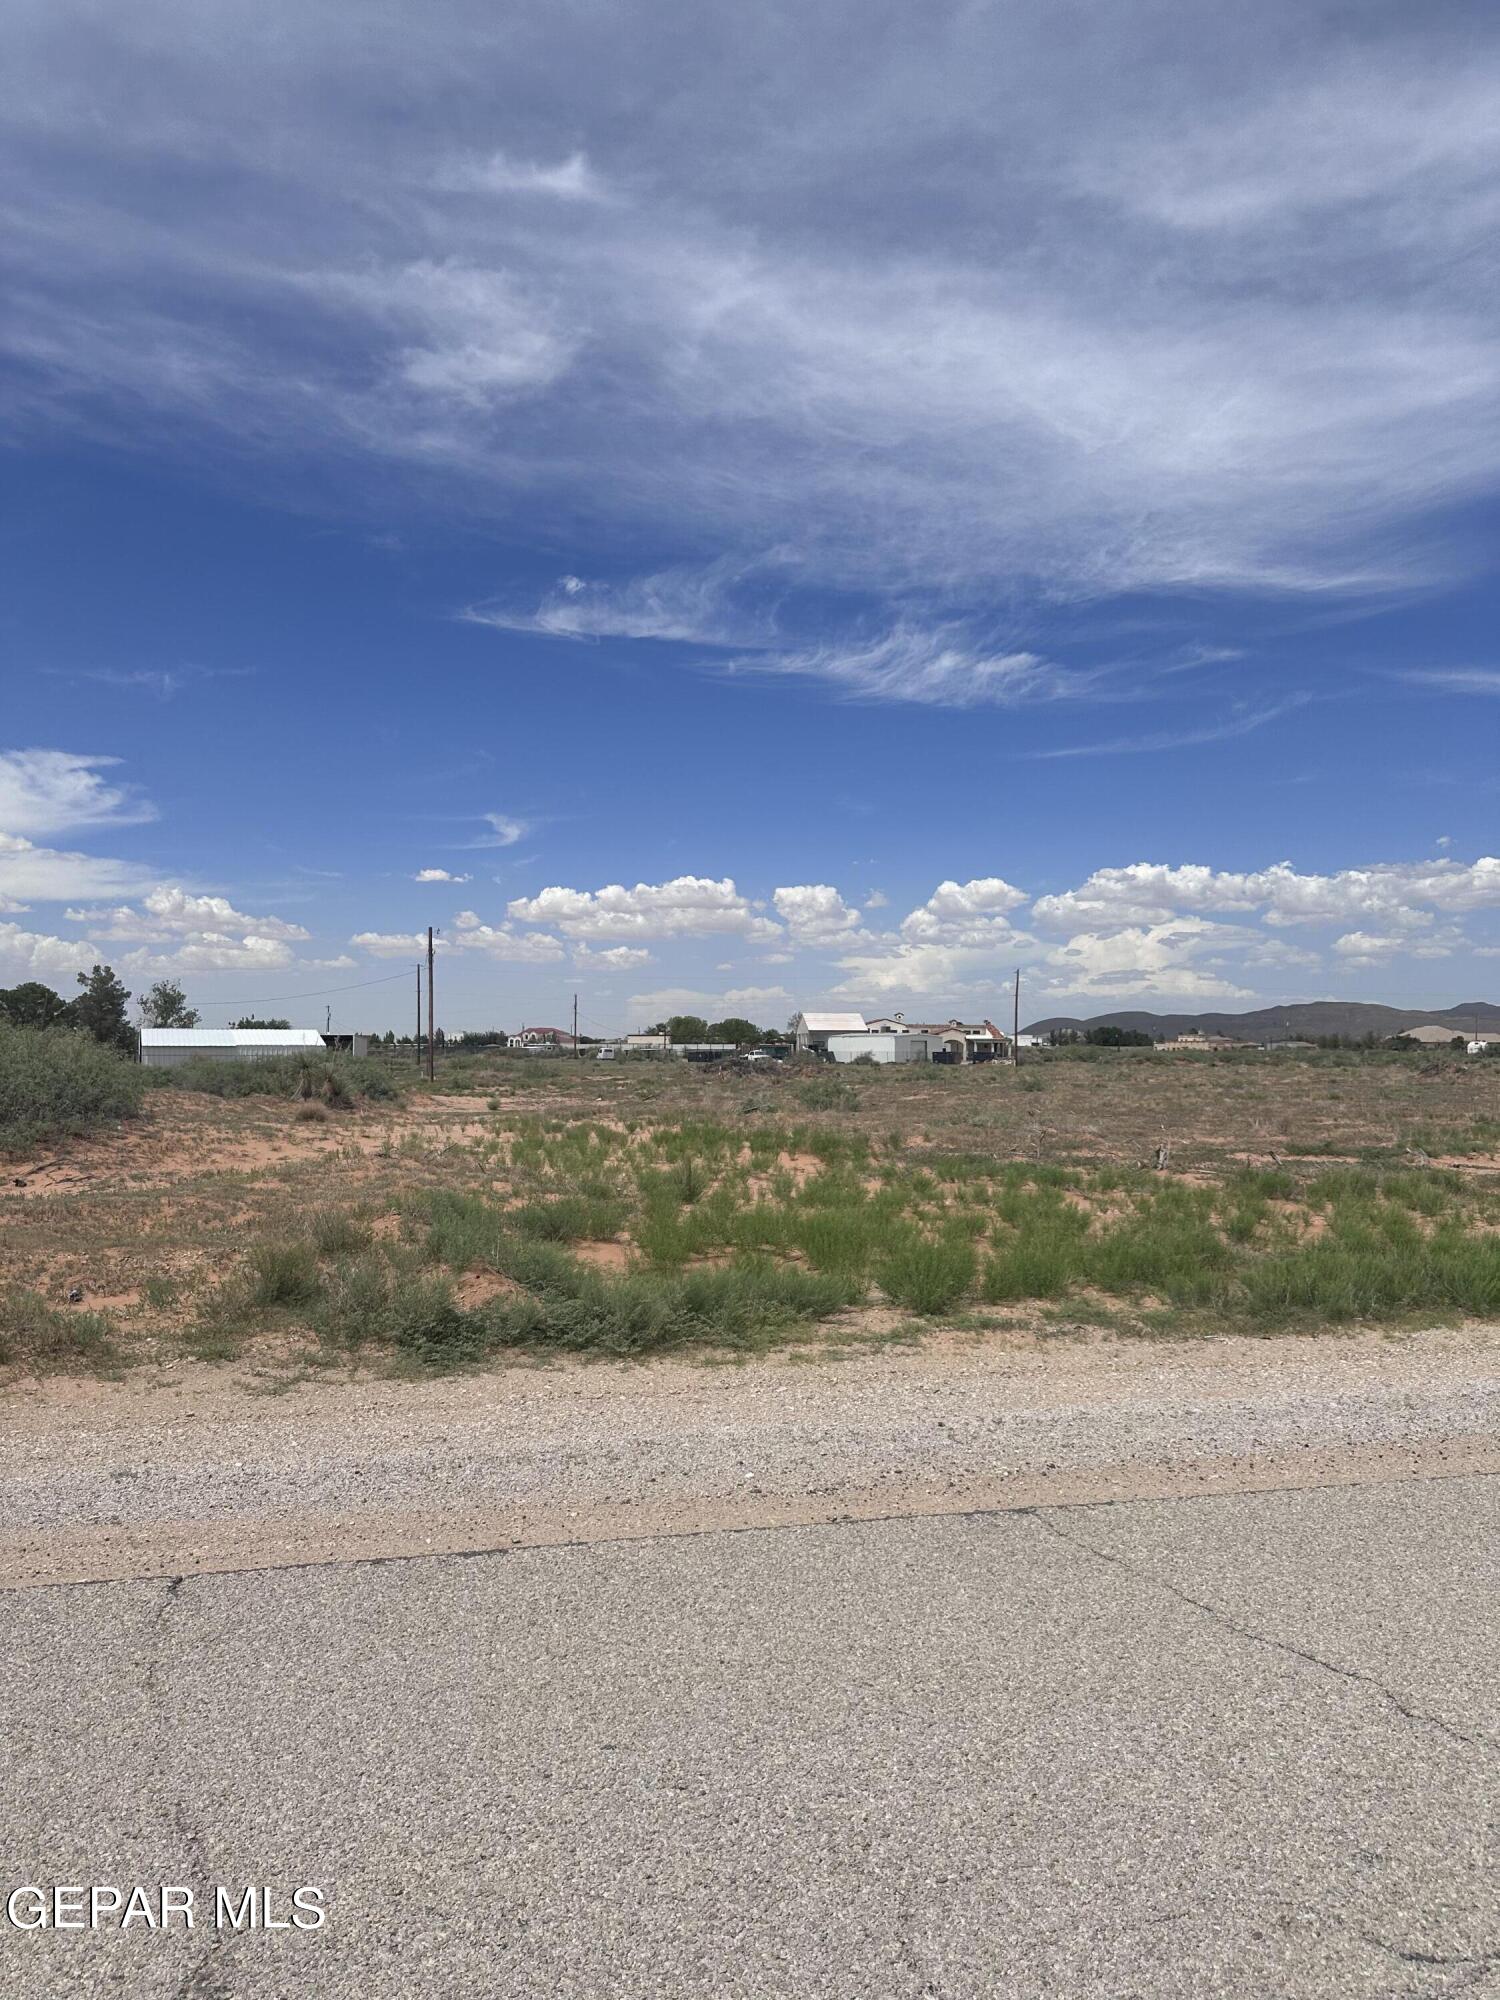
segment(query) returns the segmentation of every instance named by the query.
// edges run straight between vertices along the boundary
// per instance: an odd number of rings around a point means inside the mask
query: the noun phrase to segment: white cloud
[[[474,911],[459,912],[453,933],[435,937],[434,944],[438,952],[465,951],[479,953],[498,960],[519,963],[553,963],[565,955],[563,944],[554,936],[514,932],[508,925],[495,927],[484,922]],[[352,945],[374,957],[418,959],[425,956],[428,938],[425,930],[406,933],[359,932],[349,939]]]
[[[593,966],[603,966],[615,971],[637,968],[654,962],[652,953],[646,949],[622,945],[597,950],[586,943],[579,943],[574,948],[574,960]]]
[[[1082,744],[1037,750],[1026,753],[1032,760],[1061,760],[1106,755],[1163,752],[1240,738],[1304,706],[1311,697],[1299,692],[1285,699],[1253,709],[1236,702],[1226,716],[1193,726],[1145,733]]]
[[[156,976],[202,971],[280,971],[298,962],[283,938],[256,935],[234,936],[204,930],[173,940],[168,949],[156,952],[146,947],[127,954],[120,960],[120,970],[131,974]]]
[[[0,922],[0,963],[10,972],[32,977],[74,973],[87,970],[105,956],[97,946],[86,940],[64,939],[49,934],[29,932],[12,922]]]
[[[877,889],[871,892],[865,899],[863,907],[867,911],[876,911],[888,907],[889,899],[883,892]]]
[[[1081,921],[1096,926],[1159,922],[1176,912],[1260,913],[1273,926],[1345,922],[1370,917],[1405,929],[1430,924],[1434,910],[1452,914],[1500,906],[1500,859],[1484,856],[1470,864],[1444,859],[1407,863],[1381,863],[1328,875],[1301,874],[1288,862],[1250,873],[1220,872],[1201,865],[1134,864],[1098,870],[1076,890],[1036,899],[1031,916],[1042,927],[1066,929]]]
[[[1213,967],[1202,971],[1190,961],[1226,950],[1239,941],[1237,929],[1190,917],[1147,927],[1134,927],[1102,935],[1082,932],[1048,954],[1052,991],[1095,997],[1149,997],[1173,999],[1236,999],[1253,997],[1252,990],[1237,984]]]
[[[860,644],[834,643],[747,656],[729,662],[729,672],[792,675],[826,683],[854,699],[960,707],[1008,706],[1080,696],[1098,684],[1096,675],[1061,666],[1027,650],[998,650],[979,644],[956,624],[924,628],[903,622],[879,637]]]
[[[440,867],[426,867],[418,870],[412,878],[417,883],[436,883],[463,884],[468,882],[473,878],[468,873],[456,874]]]
[[[1417,669],[1401,672],[1394,677],[1410,684],[1434,688],[1451,693],[1490,696],[1500,695],[1500,669],[1486,668]]]
[[[661,884],[609,885],[593,892],[557,886],[545,888],[535,897],[515,899],[508,904],[509,917],[528,924],[548,924],[574,940],[662,938],[735,934],[754,939],[781,937],[780,926],[756,914],[731,880],[682,876]]]
[[[194,895],[175,884],[158,884],[142,898],[140,910],[127,905],[109,909],[69,908],[64,912],[68,920],[89,925],[97,935],[115,940],[166,938],[181,934],[238,931],[264,939],[303,941],[310,935],[304,926],[273,916],[252,916],[234,909],[227,899],[212,895]]]
[[[1381,935],[1355,931],[1338,936],[1331,947],[1342,959],[1359,964],[1374,964],[1398,958],[1428,960],[1450,957],[1463,940],[1453,933],[1405,935]]]
[[[785,924],[789,940],[797,946],[828,947],[844,944],[863,935],[858,911],[846,904],[839,892],[829,885],[798,885],[775,888],[772,899],[777,914]]]
[[[525,819],[501,813],[490,812],[481,815],[491,828],[490,833],[467,844],[473,847],[510,847],[519,843],[530,829],[531,823]]]
[[[135,893],[150,884],[150,873],[136,864],[70,851],[40,847],[23,837],[0,831],[0,896],[12,907],[29,901],[56,902],[93,897]]]
[[[416,959],[425,954],[427,943],[425,931],[402,934],[366,931],[354,934],[349,940],[351,945],[373,957]],[[444,940],[439,939],[434,942],[438,949],[444,948]]]
[[[1025,893],[999,877],[987,877],[961,884],[949,879],[940,884],[926,903],[909,913],[900,924],[903,937],[909,941],[978,945],[1010,935],[1009,914],[1027,901]]]
[[[729,989],[716,993],[690,988],[667,988],[629,995],[627,1005],[649,1011],[671,1012],[691,1010],[710,1019],[724,1018],[738,1010],[755,1009],[775,1011],[788,1005],[792,998],[789,990],[781,986],[749,986]]]
[[[0,832],[12,835],[45,835],[80,827],[135,824],[155,817],[155,809],[130,788],[107,781],[101,773],[119,764],[118,758],[53,750],[33,749],[0,752]]]
[[[608,199],[608,191],[581,150],[550,164],[522,161],[497,151],[486,157],[459,158],[448,163],[437,176],[434,184],[445,190],[459,193],[540,195],[567,201],[599,202]]]

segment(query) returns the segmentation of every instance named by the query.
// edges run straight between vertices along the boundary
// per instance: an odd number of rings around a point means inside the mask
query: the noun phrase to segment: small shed
[[[141,1061],[146,1067],[175,1067],[194,1060],[233,1061],[255,1061],[290,1055],[326,1053],[323,1034],[314,1028],[250,1029],[197,1027],[193,1028],[144,1028],[140,1031]]]

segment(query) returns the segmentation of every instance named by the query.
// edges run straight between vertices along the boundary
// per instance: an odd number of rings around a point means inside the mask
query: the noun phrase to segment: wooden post
[[[422,1062],[422,1013],[421,966],[419,962],[416,968],[416,1013],[415,1058],[420,1073]]]
[[[578,997],[575,991],[573,998],[573,1011],[572,1022],[574,1046],[573,1053],[575,1059],[580,1058],[580,1052],[578,1040]]]
[[[429,1081],[434,1080],[435,1074],[434,980],[434,936],[433,929],[430,925],[427,930],[427,1007],[428,1029],[427,1073]]]
[[[1020,970],[1018,966],[1015,975],[1013,1009],[1013,1029],[1011,1062],[1013,1067],[1019,1067],[1019,1004]]]

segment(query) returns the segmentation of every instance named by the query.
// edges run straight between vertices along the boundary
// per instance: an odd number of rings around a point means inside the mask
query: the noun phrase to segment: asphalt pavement
[[[537,1995],[537,2000],[905,2000],[905,1996],[1294,2000],[1500,1994],[1500,1919],[1493,1820],[1500,1763],[1500,1669],[1495,1642],[1497,1479],[1455,1476],[885,1519],[700,1530],[641,1539],[16,1589],[0,1599],[6,1743],[0,1773],[0,1867],[5,1885],[191,1886],[195,1928],[0,1929],[0,1994],[356,1998]],[[320,1888],[328,1915],[319,1929],[214,1927],[214,1887],[264,1885],[282,1924],[295,1886]]]

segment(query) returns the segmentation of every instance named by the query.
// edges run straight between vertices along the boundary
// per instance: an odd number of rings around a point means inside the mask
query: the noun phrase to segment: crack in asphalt
[[[1500,1753],[1500,1744],[1481,1731],[1466,1731],[1441,1717],[1419,1708],[1377,1677],[1318,1655],[1286,1639],[1243,1623],[1223,1607],[1196,1596],[1171,1581],[1146,1571],[1122,1556],[1068,1531],[1048,1516],[1050,1511],[1034,1507],[1012,1509],[1064,1544],[1125,1572],[1138,1582],[1161,1591],[1205,1615],[1237,1637],[1287,1655],[1337,1677],[1371,1689],[1407,1720],[1437,1731],[1467,1748]]]
[[[141,1686],[157,1710],[162,1710],[164,1694],[162,1646],[170,1631],[169,1620],[190,1578],[180,1573],[166,1579],[164,1594],[147,1627],[152,1644],[144,1669]],[[175,2000],[230,2000],[229,1988],[224,1984],[212,1955],[222,1943],[216,1930],[205,1933],[200,1956],[185,1967],[175,1991]],[[158,1800],[164,1817],[172,1827],[188,1860],[190,1879],[207,1886],[214,1878],[202,1833],[183,1800],[162,1798]]]

